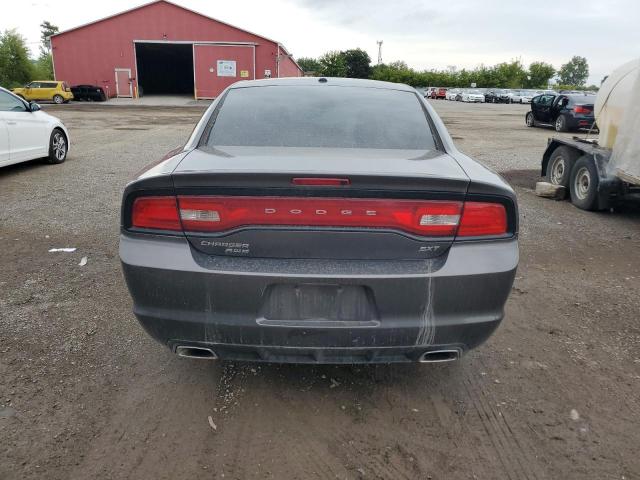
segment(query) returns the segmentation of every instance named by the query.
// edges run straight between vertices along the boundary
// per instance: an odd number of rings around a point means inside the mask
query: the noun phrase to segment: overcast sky
[[[411,67],[419,69],[444,69],[451,65],[472,68],[482,64],[489,65],[518,58],[526,65],[535,60],[547,61],[557,68],[574,55],[586,56],[590,66],[590,83],[597,83],[615,67],[640,55],[640,0],[482,0],[421,1],[417,0],[248,0],[241,1],[175,0],[181,5],[281,42],[297,57],[306,56],[316,57],[327,51],[360,47],[367,51],[375,63],[377,56],[376,40],[383,40],[383,61],[405,60]],[[40,21],[48,20],[63,30],[113,14],[147,2],[126,0],[112,0],[105,2],[66,0],[27,0],[5,3],[0,16],[0,30],[15,28],[26,37],[32,50],[37,54]]]

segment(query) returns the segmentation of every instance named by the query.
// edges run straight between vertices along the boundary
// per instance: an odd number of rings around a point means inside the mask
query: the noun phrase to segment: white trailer
[[[602,85],[596,100],[594,114],[599,131],[598,140],[589,140],[576,137],[572,139],[551,138],[543,155],[541,173],[549,183],[563,186],[569,190],[572,203],[578,207],[587,210],[602,210],[611,208],[633,196],[640,195],[640,59],[636,59],[615,70]]]

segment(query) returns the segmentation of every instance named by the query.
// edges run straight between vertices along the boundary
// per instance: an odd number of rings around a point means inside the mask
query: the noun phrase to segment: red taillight
[[[350,180],[346,178],[330,178],[312,177],[310,178],[293,178],[291,182],[295,185],[308,186],[335,186],[348,185],[350,184]]]
[[[592,108],[587,106],[581,105],[577,105],[574,107],[574,111],[575,113],[584,114],[588,114],[592,112]]]
[[[505,208],[503,205],[495,203],[473,202],[465,202],[459,228],[457,235],[464,237],[487,236],[495,236],[507,233],[507,217]]]
[[[424,236],[454,236],[457,228],[462,208],[462,202],[452,201],[436,201],[340,198],[272,197],[203,197],[181,196],[178,199],[183,228],[187,231],[216,232],[252,225],[309,226],[372,228],[386,228],[400,230]]]
[[[164,230],[178,231],[182,230],[175,197],[170,196],[168,197],[140,197],[135,200],[133,204],[132,215],[132,227],[140,228]]]
[[[462,237],[499,236],[508,232],[506,208],[498,203],[425,200],[336,198],[220,196],[192,196],[166,197],[138,197],[133,204],[131,226],[135,228],[161,230],[199,232],[221,232],[244,226],[350,227],[357,228],[383,228],[403,231],[423,236],[451,237],[456,235]]]

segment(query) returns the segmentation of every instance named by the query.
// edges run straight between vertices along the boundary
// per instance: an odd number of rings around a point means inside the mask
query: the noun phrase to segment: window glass
[[[271,146],[296,147],[407,149],[436,150],[434,138],[425,112],[416,93],[389,89],[322,85],[324,86],[273,86],[240,88],[230,90],[224,100],[207,141],[210,146]]]
[[[6,92],[0,91],[0,111],[26,111],[26,108],[24,102],[12,95]]]
[[[542,95],[540,98],[540,104],[544,106],[548,106],[551,105],[552,102],[554,97],[550,95]]]

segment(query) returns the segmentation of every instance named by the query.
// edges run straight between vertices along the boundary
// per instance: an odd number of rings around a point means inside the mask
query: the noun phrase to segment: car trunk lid
[[[446,225],[456,214],[456,204],[462,204],[470,180],[454,158],[439,151],[266,147],[206,147],[190,152],[173,172],[172,176],[186,236],[196,250],[213,255],[277,258],[384,259],[423,259],[441,255],[450,245],[456,232]]]

